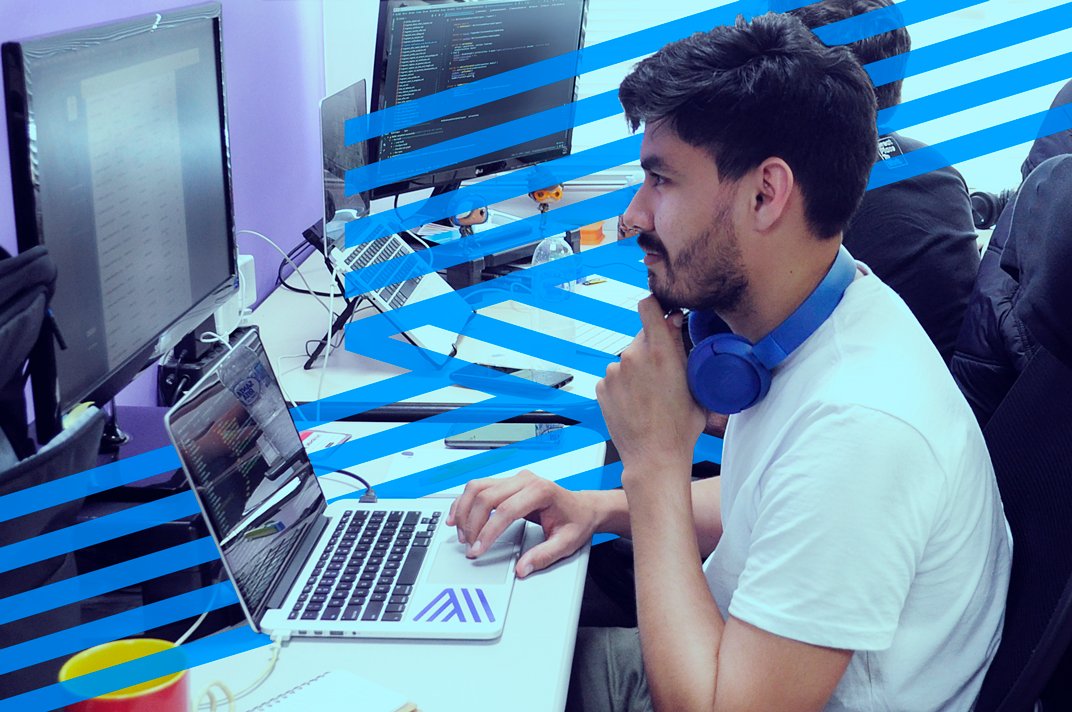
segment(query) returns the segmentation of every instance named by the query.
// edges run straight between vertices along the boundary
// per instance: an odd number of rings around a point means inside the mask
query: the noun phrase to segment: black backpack
[[[49,303],[54,293],[57,271],[55,264],[43,246],[36,246],[13,257],[0,247],[0,427],[18,458],[22,460],[36,452],[36,448],[28,433],[25,392],[28,375],[27,363],[32,356],[52,347],[49,339],[58,334],[49,309]]]

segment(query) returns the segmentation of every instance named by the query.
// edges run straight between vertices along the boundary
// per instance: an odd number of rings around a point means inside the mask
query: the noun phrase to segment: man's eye
[[[654,185],[658,186],[663,185],[666,181],[665,177],[658,174],[652,173],[650,176]]]

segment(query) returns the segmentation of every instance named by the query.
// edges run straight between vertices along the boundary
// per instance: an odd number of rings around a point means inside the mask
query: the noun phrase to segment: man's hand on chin
[[[660,472],[689,471],[696,441],[705,426],[705,412],[692,398],[687,382],[686,357],[680,336],[682,314],[676,311],[665,317],[654,297],[648,297],[638,304],[643,329],[621,356],[620,362],[609,366],[605,377],[597,384],[596,394],[609,430],[624,465],[623,482],[628,491],[636,474],[643,473],[644,479],[657,479]]]

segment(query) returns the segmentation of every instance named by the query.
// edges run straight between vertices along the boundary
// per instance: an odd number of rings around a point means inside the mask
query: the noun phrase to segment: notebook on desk
[[[515,580],[514,567],[521,550],[525,522],[517,522],[477,561],[469,561],[452,531],[444,525],[449,499],[385,500],[370,504],[347,499],[328,505],[287,408],[256,329],[252,329],[166,414],[167,429],[251,627],[258,632],[313,636],[443,639],[491,639],[501,635]]]

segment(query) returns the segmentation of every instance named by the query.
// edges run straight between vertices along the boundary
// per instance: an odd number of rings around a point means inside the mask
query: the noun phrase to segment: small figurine
[[[483,224],[488,220],[488,209],[482,200],[478,198],[467,198],[455,206],[454,213],[450,219],[452,224],[458,226],[462,237],[474,235],[474,225]]]
[[[562,199],[564,189],[563,184],[559,183],[549,187],[536,190],[529,193],[529,197],[538,203],[540,214],[546,213],[550,208],[550,203],[557,202]]]

